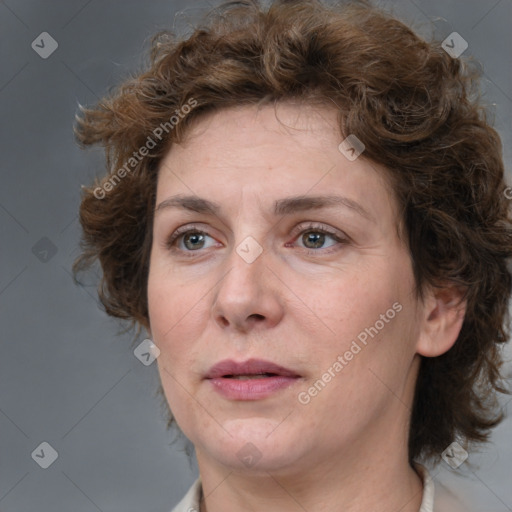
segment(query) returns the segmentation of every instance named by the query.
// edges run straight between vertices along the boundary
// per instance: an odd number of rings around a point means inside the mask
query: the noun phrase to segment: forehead
[[[217,160],[222,160],[222,156],[230,157],[223,152],[236,150],[238,158],[243,158],[244,152],[253,157],[253,152],[259,149],[277,148],[277,142],[285,142],[286,146],[280,148],[280,152],[275,151],[271,157],[279,159],[280,153],[291,157],[295,154],[329,148],[333,144],[342,140],[339,126],[337,110],[332,106],[298,103],[290,100],[273,104],[236,106],[201,114],[192,121],[182,141],[174,146],[176,155],[193,148],[195,154],[198,148],[205,148],[211,156],[215,156]]]
[[[171,195],[180,194],[209,197],[220,203],[243,197],[247,200],[252,199],[260,205],[267,203],[269,209],[282,197],[339,193],[356,201],[365,203],[376,215],[382,215],[382,209],[395,209],[383,167],[360,157],[352,162],[337,149],[343,139],[339,125],[338,112],[334,107],[288,103],[260,106],[245,106],[220,110],[199,117],[190,125],[183,141],[173,145],[160,164],[157,194],[157,204]]]

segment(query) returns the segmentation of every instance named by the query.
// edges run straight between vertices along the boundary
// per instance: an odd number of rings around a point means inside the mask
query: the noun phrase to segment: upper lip
[[[269,373],[281,376],[292,377],[299,377],[299,375],[294,371],[272,362],[258,359],[251,359],[241,362],[237,362],[233,360],[223,360],[217,363],[209,369],[205,377],[206,379],[210,379],[228,376],[245,375],[254,375],[258,374]]]

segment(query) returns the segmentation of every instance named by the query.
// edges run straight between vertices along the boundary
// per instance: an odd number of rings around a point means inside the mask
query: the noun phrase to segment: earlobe
[[[426,357],[436,357],[443,354],[452,348],[456,341],[460,333],[464,321],[466,309],[466,301],[464,298],[464,293],[461,289],[452,285],[441,289],[437,288],[429,289],[423,303],[421,321],[420,332],[417,344],[417,353]]]

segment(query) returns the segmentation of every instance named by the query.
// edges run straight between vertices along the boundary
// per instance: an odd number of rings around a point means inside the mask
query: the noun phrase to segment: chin
[[[207,448],[211,456],[222,464],[236,471],[250,472],[254,474],[283,470],[293,466],[299,456],[298,450],[302,445],[290,430],[290,425],[285,425],[282,419],[276,420],[265,418],[252,418],[242,419],[238,418],[223,423],[225,435],[220,439],[216,439],[211,436],[202,440],[201,444]]]

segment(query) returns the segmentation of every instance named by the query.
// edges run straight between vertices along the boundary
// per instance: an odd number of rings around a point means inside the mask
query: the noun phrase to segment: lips
[[[292,370],[268,361],[256,359],[251,359],[244,362],[238,362],[231,360],[223,360],[211,367],[206,376],[205,379],[228,378],[248,378],[248,379],[260,377],[260,378],[280,376],[285,377],[301,377],[297,373]]]
[[[205,378],[206,382],[218,393],[226,399],[237,401],[250,401],[261,400],[270,397],[287,388],[297,383],[302,378],[297,373],[289,369],[271,362],[257,359],[251,359],[244,362],[238,363],[232,360],[225,360],[218,363],[209,370]]]

